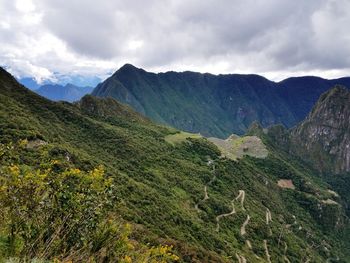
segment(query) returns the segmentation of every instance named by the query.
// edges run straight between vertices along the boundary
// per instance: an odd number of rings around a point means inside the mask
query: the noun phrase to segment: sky
[[[147,70],[156,72],[189,70],[216,74],[233,73],[250,73],[259,74],[276,81],[292,76],[313,75],[329,78],[350,76],[350,0],[158,0],[26,0],[0,0],[0,64],[17,77],[34,77],[37,81],[54,80],[58,74],[106,77],[124,64],[129,63]]]

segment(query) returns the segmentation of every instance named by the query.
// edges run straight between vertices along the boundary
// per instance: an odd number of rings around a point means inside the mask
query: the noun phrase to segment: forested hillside
[[[0,217],[0,259],[17,258],[23,259],[60,260],[107,262],[205,262],[297,262],[323,262],[337,258],[342,262],[349,262],[349,223],[345,211],[346,204],[342,196],[334,192],[332,187],[319,176],[317,171],[286,151],[258,126],[254,125],[248,132],[249,138],[233,138],[240,155],[233,153],[236,158],[198,134],[187,134],[173,128],[156,124],[115,100],[86,96],[78,103],[53,102],[41,97],[17,83],[13,77],[0,69],[0,109],[1,171],[0,205],[2,213]],[[255,142],[259,142],[259,149],[264,149],[264,154],[255,154]]]

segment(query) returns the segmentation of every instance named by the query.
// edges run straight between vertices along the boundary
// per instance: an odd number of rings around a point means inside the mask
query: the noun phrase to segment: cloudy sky
[[[279,80],[288,76],[305,75],[317,75],[329,78],[350,75],[350,0],[156,0],[24,0],[0,0],[0,65],[4,66],[18,77],[33,76],[39,80],[54,78],[52,73],[106,76],[125,63],[130,63],[150,71],[187,70],[216,73],[254,73],[261,74],[271,79]]]

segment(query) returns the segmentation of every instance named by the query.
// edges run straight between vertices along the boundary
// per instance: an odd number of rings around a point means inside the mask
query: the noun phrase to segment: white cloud
[[[177,70],[188,70],[217,73],[258,73],[274,79],[280,79],[287,76],[303,74],[309,75],[314,74],[326,77],[337,77],[341,75],[349,75],[350,63],[350,13],[350,2],[346,0],[317,0],[301,1],[279,0],[205,0],[151,0],[146,2],[141,0],[116,1],[104,0],[73,0],[69,1],[53,0],[18,0],[14,1],[0,0],[0,43],[2,47],[0,55],[0,64],[10,66],[13,72],[19,75],[35,75],[38,79],[49,78],[54,72],[90,75],[101,75],[114,70],[126,62],[154,71]]]
[[[35,11],[35,6],[31,0],[16,0],[15,2],[15,6],[17,10],[23,13],[29,13]]]

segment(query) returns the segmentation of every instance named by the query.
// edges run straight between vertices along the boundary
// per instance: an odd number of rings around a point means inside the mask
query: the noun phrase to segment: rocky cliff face
[[[325,173],[330,172],[335,173],[350,172],[350,92],[345,87],[337,86],[322,95],[306,119],[291,131],[291,148],[303,157],[313,162],[318,170]]]

